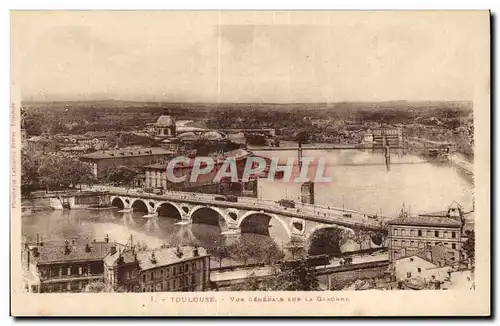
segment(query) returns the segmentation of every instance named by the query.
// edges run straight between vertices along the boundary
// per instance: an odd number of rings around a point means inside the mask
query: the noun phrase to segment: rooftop
[[[104,259],[104,261],[105,265],[110,266],[117,265],[120,260],[121,259],[122,259],[121,263],[125,264],[134,263],[136,260],[134,253],[130,250],[123,251],[119,250],[118,250],[113,254],[108,254]]]
[[[458,220],[446,217],[434,216],[422,215],[417,216],[408,216],[397,218],[389,222],[390,225],[401,225],[424,226],[439,226],[460,227],[462,223]]]
[[[38,256],[33,255],[33,259],[38,263],[44,264],[51,263],[71,261],[81,261],[90,260],[88,261],[102,260],[109,252],[114,245],[117,248],[124,246],[113,242],[89,242],[84,244],[80,243],[73,244],[71,243],[68,244],[68,250],[66,251],[66,244],[51,244],[40,246],[34,246],[31,252],[38,251]]]
[[[177,247],[164,248],[139,252],[137,253],[137,257],[141,270],[146,270],[154,268],[173,264],[177,263],[181,261],[188,260],[197,257],[194,255],[195,247],[187,246],[179,247],[181,254],[183,255],[177,255]],[[198,247],[198,257],[200,257],[207,256],[207,252],[204,248]]]
[[[81,158],[90,159],[105,159],[119,157],[135,157],[139,156],[162,155],[168,155],[173,153],[167,150],[160,147],[151,147],[149,148],[125,148],[113,150],[99,151],[87,154],[80,156]]]

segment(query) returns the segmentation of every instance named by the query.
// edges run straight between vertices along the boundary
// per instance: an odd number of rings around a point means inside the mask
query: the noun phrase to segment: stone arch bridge
[[[316,231],[332,228],[340,228],[354,231],[359,230],[370,231],[374,233],[385,233],[385,222],[368,218],[365,214],[357,213],[347,217],[337,210],[319,206],[303,205],[296,208],[285,208],[274,202],[261,200],[254,198],[239,198],[238,202],[219,201],[214,199],[214,195],[194,193],[170,193],[166,195],[108,193],[106,199],[110,204],[128,211],[141,211],[149,218],[161,218],[165,216],[179,219],[183,224],[200,223],[218,225],[223,233],[228,234],[247,233],[255,233],[269,235],[269,228],[278,225],[285,230],[288,240],[292,240],[296,244],[305,244]]]

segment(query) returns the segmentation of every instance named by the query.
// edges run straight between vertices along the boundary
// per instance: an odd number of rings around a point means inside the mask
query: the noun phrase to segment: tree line
[[[21,192],[23,196],[28,195],[32,192],[37,190],[44,189],[47,191],[54,190],[63,190],[79,186],[83,184],[92,185],[97,181],[93,173],[90,165],[81,161],[74,157],[62,154],[38,154],[22,153],[21,160],[22,167],[21,170]]]

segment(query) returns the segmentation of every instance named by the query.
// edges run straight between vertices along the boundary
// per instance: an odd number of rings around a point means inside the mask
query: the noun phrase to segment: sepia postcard
[[[11,315],[17,316],[490,316],[490,12],[479,11],[11,11]]]

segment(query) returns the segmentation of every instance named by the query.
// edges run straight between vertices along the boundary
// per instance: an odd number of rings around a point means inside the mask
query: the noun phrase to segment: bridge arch
[[[204,209],[213,211],[214,212],[218,214],[219,218],[219,222],[218,224],[221,228],[222,229],[226,229],[232,222],[231,223],[231,218],[226,215],[220,208],[212,206],[197,206],[193,208],[192,208],[189,214],[192,223],[196,223],[199,221],[202,223],[207,224],[205,219],[205,221],[204,221],[195,213],[199,212]],[[223,220],[225,225],[220,225],[220,220],[222,219]],[[215,224],[213,223],[207,223],[210,224]]]
[[[158,213],[158,216],[163,216],[163,212],[164,210],[166,214],[169,208],[171,208],[171,210],[169,210],[169,214],[174,215],[169,217],[174,217],[180,219],[182,219],[183,214],[183,210],[175,203],[166,201],[162,201],[157,203],[154,209],[154,211]]]
[[[125,201],[121,198],[118,196],[114,196],[110,198],[110,204],[121,209],[124,209],[125,207]]]
[[[147,203],[143,200],[139,198],[135,199],[130,202],[130,209],[131,207],[133,211],[136,211],[148,213],[149,211],[149,207]]]
[[[308,232],[307,233],[305,239],[306,249],[306,253],[310,251],[313,245],[314,235],[317,234],[322,231],[329,230],[333,230],[337,229],[341,232],[355,233],[352,229],[337,225],[318,225],[313,228]],[[341,246],[340,243],[337,243],[339,251]],[[332,243],[330,240],[328,243],[331,249],[331,245]],[[327,252],[330,253],[332,252]]]
[[[275,220],[279,221],[285,230],[289,239],[293,238],[292,237],[292,232],[290,228],[286,222],[280,217],[277,215],[269,213],[267,213],[263,211],[249,211],[242,215],[237,224],[237,228],[241,230],[241,227],[244,221],[251,217],[253,215],[263,215],[269,217],[269,221],[266,223],[269,223],[271,219],[275,218]]]

